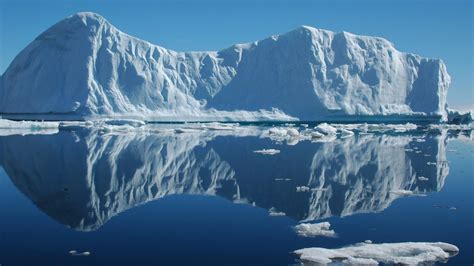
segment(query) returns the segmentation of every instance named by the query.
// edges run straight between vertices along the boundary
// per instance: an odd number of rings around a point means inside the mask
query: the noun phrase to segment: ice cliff
[[[54,25],[39,36],[15,58],[0,79],[0,112],[3,116],[30,115],[44,119],[53,115],[65,118],[126,117],[142,117],[149,120],[322,120],[334,118],[342,118],[348,120],[369,116],[419,116],[447,120],[446,99],[450,78],[442,61],[438,59],[429,59],[396,50],[393,44],[381,38],[354,35],[346,32],[337,33],[304,26],[284,34],[247,44],[238,44],[217,52],[176,52],[133,37],[120,31],[99,15],[92,13],[78,13],[67,18]]]

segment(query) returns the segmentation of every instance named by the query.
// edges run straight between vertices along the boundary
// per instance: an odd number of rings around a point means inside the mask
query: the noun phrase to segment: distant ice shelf
[[[382,38],[355,35],[347,32],[336,33],[307,26],[303,26],[289,32],[251,43],[234,45],[223,50],[210,52],[176,52],[133,37],[120,31],[98,14],[83,12],[71,16],[50,27],[18,54],[0,78],[0,113],[5,118],[27,119],[84,120],[103,118],[124,118],[154,121],[337,121],[393,121],[404,122],[413,120],[448,121],[448,107],[446,100],[450,77],[442,60],[425,58],[396,50],[393,44]],[[458,115],[453,120],[467,120]]]

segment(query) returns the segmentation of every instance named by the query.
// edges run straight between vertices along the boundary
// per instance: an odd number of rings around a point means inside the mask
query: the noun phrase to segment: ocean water
[[[191,130],[179,133],[168,130],[149,132],[102,132],[97,130],[77,129],[62,130],[53,134],[4,134],[0,139],[0,265],[292,265],[301,263],[292,251],[308,247],[336,248],[370,240],[374,243],[409,242],[413,241],[434,242],[441,241],[456,245],[461,251],[446,262],[455,265],[472,265],[474,261],[474,143],[469,132],[428,131],[357,133],[353,136],[322,141],[272,139],[256,132],[250,124],[238,132],[222,130]],[[301,237],[292,228],[301,222],[312,223],[328,221],[337,237]],[[279,153],[270,155],[253,152],[262,149],[277,149]],[[71,250],[91,253],[87,256],[72,256]],[[271,212],[285,214],[274,217]],[[168,129],[177,125],[160,126]]]

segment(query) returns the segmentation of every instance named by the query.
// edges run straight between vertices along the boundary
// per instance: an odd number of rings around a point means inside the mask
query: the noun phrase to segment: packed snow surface
[[[455,246],[447,243],[439,242],[405,242],[401,243],[384,243],[380,244],[362,243],[351,246],[336,249],[316,248],[307,248],[294,251],[303,261],[309,261],[322,264],[326,264],[334,262],[342,262],[342,264],[349,265],[357,264],[362,265],[377,265],[378,263],[391,264],[398,264],[415,265],[423,263],[445,261],[460,250]]]
[[[439,59],[430,59],[396,50],[393,44],[382,38],[355,35],[347,32],[337,33],[306,26],[256,42],[235,45],[219,51],[205,52],[176,52],[133,37],[120,31],[98,14],[85,12],[73,15],[59,22],[44,32],[16,56],[0,79],[0,113],[11,115],[34,114],[38,117],[53,115],[82,119],[95,118],[134,118],[164,121],[205,121],[322,120],[336,118],[361,121],[368,116],[415,116],[441,118],[447,121],[447,109],[446,98],[450,80],[445,64]]]

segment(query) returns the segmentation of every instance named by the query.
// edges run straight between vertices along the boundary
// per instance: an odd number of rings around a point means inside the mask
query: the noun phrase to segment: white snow
[[[294,253],[303,261],[309,261],[324,264],[340,262],[343,264],[364,264],[375,265],[379,263],[390,264],[400,264],[415,265],[423,263],[438,262],[445,261],[460,251],[456,246],[447,243],[439,242],[403,242],[401,243],[385,243],[379,244],[361,243],[351,246],[336,249],[316,248],[308,248],[297,250]]]
[[[302,223],[298,225],[297,224],[294,228],[298,235],[305,237],[315,237],[319,236],[328,237],[335,237],[336,235],[335,231],[329,228],[331,227],[331,226],[329,222],[324,222],[320,223],[316,223],[312,224],[308,223]]]
[[[85,12],[73,15],[59,22],[41,34],[18,55],[0,78],[0,113],[49,115],[79,118],[137,118],[149,121],[206,121],[321,120],[336,117],[348,120],[361,120],[361,116],[412,115],[428,117],[439,116],[447,120],[446,99],[450,78],[442,61],[438,59],[429,59],[396,50],[393,44],[382,38],[355,35],[345,32],[337,33],[305,26],[283,34],[252,43],[235,45],[219,51],[207,52],[176,52],[133,37],[120,31],[98,14]]]
[[[280,153],[280,150],[272,149],[263,149],[261,150],[255,150],[254,153],[257,153],[267,155],[274,155]]]

